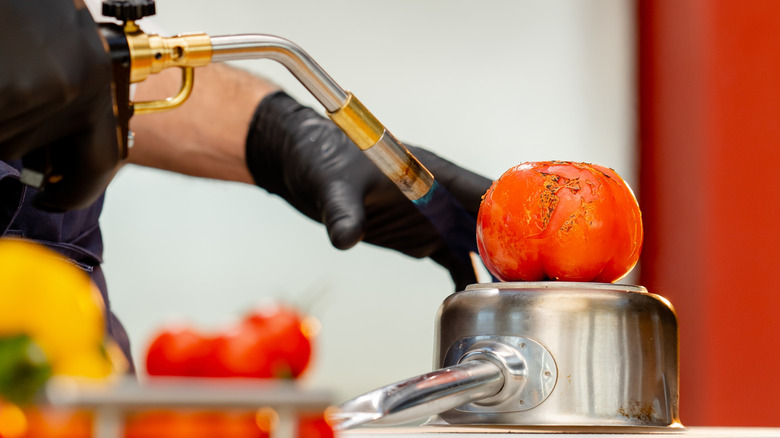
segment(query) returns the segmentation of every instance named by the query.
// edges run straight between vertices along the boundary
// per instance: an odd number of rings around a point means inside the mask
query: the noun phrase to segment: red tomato
[[[510,169],[495,181],[484,197],[478,213],[477,240],[480,255],[489,271],[503,281],[534,281],[545,280],[613,282],[625,276],[636,264],[640,255],[643,238],[641,215],[638,204],[630,188],[614,170],[591,164],[554,161],[524,163]]]
[[[210,377],[235,377],[268,378],[274,377],[270,361],[271,339],[262,333],[242,327],[238,327],[234,330],[217,337],[214,342],[214,347],[210,361],[213,365],[210,367],[213,371]]]
[[[231,377],[229,370],[223,365],[217,356],[217,351],[221,343],[225,342],[225,338],[229,336],[225,333],[217,333],[205,337],[204,341],[207,345],[208,354],[201,358],[197,367],[197,377],[219,378],[226,377]]]
[[[189,429],[181,413],[170,410],[150,410],[129,414],[125,420],[124,429],[124,438],[160,438],[167,437],[188,436]]]
[[[301,316],[292,309],[281,306],[274,306],[258,310],[247,315],[236,329],[217,338],[214,344],[213,354],[216,370],[223,375],[242,377],[265,378],[297,378],[307,369],[311,356],[311,341],[303,331]]]
[[[261,430],[256,423],[253,412],[199,411],[152,410],[133,413],[126,418],[124,438],[166,438],[173,437],[202,438],[268,438],[269,434]]]
[[[311,414],[309,415],[303,415],[298,417],[296,438],[335,438],[335,433],[331,427],[324,418],[322,414]]]
[[[93,416],[92,412],[86,411],[78,411],[69,409],[41,406],[37,407],[32,407],[25,410],[25,416],[27,420],[27,428],[26,433],[21,437],[26,438],[91,438],[92,434]]]
[[[305,328],[302,316],[296,310],[285,306],[277,305],[262,308],[250,313],[244,319],[243,324],[261,332],[268,333],[273,340],[274,346],[272,350],[271,365],[275,370],[275,376],[286,374],[292,377],[299,377],[307,368],[311,360],[312,352],[312,342]]]
[[[156,335],[147,349],[146,362],[147,374],[155,376],[198,376],[202,374],[201,368],[205,359],[211,354],[212,340],[192,327],[184,326],[172,326],[163,329]]]

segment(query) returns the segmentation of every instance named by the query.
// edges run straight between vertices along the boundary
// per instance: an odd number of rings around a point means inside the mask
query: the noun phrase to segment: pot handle
[[[458,364],[394,383],[359,396],[329,410],[327,418],[336,430],[344,430],[373,422],[389,425],[401,424],[420,419],[473,402],[491,397],[499,393],[504,385],[504,377],[501,367],[492,361],[475,358]]]
[[[452,366],[395,383],[367,393],[328,410],[328,420],[335,430],[343,430],[373,422],[390,425],[407,423],[469,404],[475,404],[467,409],[478,408],[500,409],[508,403],[514,405],[512,410],[518,410],[517,403],[524,404],[525,410],[533,408],[544,401],[551,393],[557,380],[557,368],[550,352],[538,342],[527,338],[512,336],[479,336],[462,339],[453,344],[447,354],[446,363],[457,363]]]

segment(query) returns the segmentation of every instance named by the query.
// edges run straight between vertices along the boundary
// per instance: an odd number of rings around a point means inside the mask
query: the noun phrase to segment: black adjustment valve
[[[102,14],[107,17],[112,17],[124,22],[131,21],[135,21],[145,17],[155,15],[156,9],[154,0],[104,0],[102,4]]]

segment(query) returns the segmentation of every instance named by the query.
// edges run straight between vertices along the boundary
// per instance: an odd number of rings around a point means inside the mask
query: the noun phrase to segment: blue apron
[[[0,230],[3,236],[21,237],[44,245],[60,253],[90,275],[93,281],[100,290],[106,307],[106,331],[119,345],[126,356],[132,372],[134,372],[133,362],[131,357],[129,339],[121,323],[112,312],[107,292],[107,285],[101,268],[103,247],[99,218],[103,204],[103,195],[87,209],[58,213],[47,213],[32,207],[31,200],[37,189],[23,185],[19,180],[21,165],[19,161],[6,162],[0,161]]]

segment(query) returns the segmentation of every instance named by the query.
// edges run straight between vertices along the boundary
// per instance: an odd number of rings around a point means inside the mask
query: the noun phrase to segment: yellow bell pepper
[[[0,243],[0,339],[13,339],[20,336],[26,336],[38,346],[43,353],[53,375],[65,375],[98,378],[109,376],[113,370],[106,348],[105,321],[103,300],[87,274],[58,254],[41,245],[19,239],[1,238]]]

